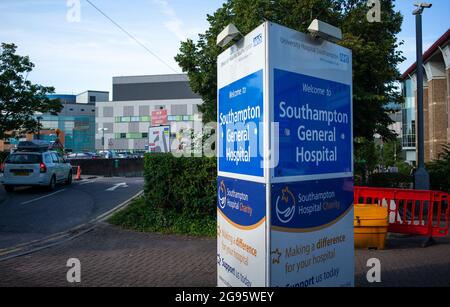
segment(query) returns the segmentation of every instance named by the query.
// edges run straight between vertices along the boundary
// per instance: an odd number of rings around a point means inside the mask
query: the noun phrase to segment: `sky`
[[[203,33],[208,27],[206,15],[211,14],[223,4],[224,0],[89,0],[121,26],[147,48],[144,48],[129,37],[85,0],[0,0],[0,42],[15,43],[18,47],[18,54],[29,55],[35,67],[29,78],[33,82],[48,86],[54,86],[58,94],[76,94],[89,90],[112,91],[112,76],[167,74],[181,71],[174,59],[179,49],[180,41],[190,38],[196,40],[198,33]],[[432,8],[425,11],[423,17],[423,31],[424,51],[450,27],[450,0],[430,0],[433,4]],[[414,0],[396,0],[396,7],[404,16],[404,24],[398,38],[406,43],[401,48],[407,60],[398,68],[402,72],[415,62],[415,25],[412,13]]]

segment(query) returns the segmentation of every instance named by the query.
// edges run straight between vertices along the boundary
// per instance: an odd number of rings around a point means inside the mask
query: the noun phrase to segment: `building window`
[[[141,138],[142,135],[139,133],[128,133],[127,135],[127,139],[137,139]]]
[[[115,122],[118,123],[122,123],[139,122],[143,122],[147,123],[151,122],[151,116],[133,116],[131,117],[126,116],[122,117],[115,117]]]
[[[172,116],[168,116],[168,120],[174,122],[188,121],[192,121],[194,120],[194,116],[190,115],[178,116],[170,115]]]
[[[144,139],[148,138],[148,133],[116,133],[115,136],[116,139]]]
[[[89,99],[90,104],[91,103],[95,103],[96,101],[96,96],[90,96]]]

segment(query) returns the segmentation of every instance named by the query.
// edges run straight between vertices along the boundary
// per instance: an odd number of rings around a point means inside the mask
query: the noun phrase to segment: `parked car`
[[[1,171],[4,175],[0,178],[0,182],[4,185],[6,192],[13,192],[16,186],[44,186],[51,190],[55,189],[57,183],[72,184],[72,168],[69,162],[63,158],[60,154],[54,151],[50,151],[41,143],[23,142],[23,144],[19,143],[17,151],[11,154],[6,158]]]
[[[100,151],[99,153],[100,157],[107,159],[112,159],[117,158],[117,154],[113,151]]]
[[[95,153],[86,152],[84,153],[75,153],[68,155],[68,159],[70,160],[85,159],[83,160],[90,159],[98,159],[100,156]]]
[[[117,153],[117,158],[121,159],[125,159],[129,158],[129,155],[126,153],[119,153],[118,155]]]

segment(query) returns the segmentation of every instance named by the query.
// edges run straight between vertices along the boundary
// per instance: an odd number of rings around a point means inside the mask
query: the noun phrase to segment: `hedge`
[[[146,154],[144,161],[144,175],[145,181],[144,196],[134,202],[125,210],[114,215],[108,222],[125,228],[143,232],[153,232],[209,236],[214,237],[216,233],[216,211],[217,175],[216,158],[176,158],[169,154]]]
[[[413,178],[412,176],[400,173],[374,173],[369,178],[369,186],[373,187],[390,188],[409,188],[413,182]]]
[[[210,216],[216,214],[217,172],[216,158],[177,158],[169,154],[149,154],[145,156],[144,165],[144,172],[145,184],[144,191],[146,199],[154,203],[158,208],[185,214],[192,216]]]

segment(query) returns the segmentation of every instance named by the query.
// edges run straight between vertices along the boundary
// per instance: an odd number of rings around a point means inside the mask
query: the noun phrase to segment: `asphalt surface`
[[[69,186],[58,186],[55,191],[49,192],[42,188],[19,188],[13,193],[7,194],[4,190],[0,184],[0,251],[37,240],[42,240],[49,236],[70,230],[93,220],[131,198],[143,189],[143,178],[95,178],[91,178],[76,182]]]

